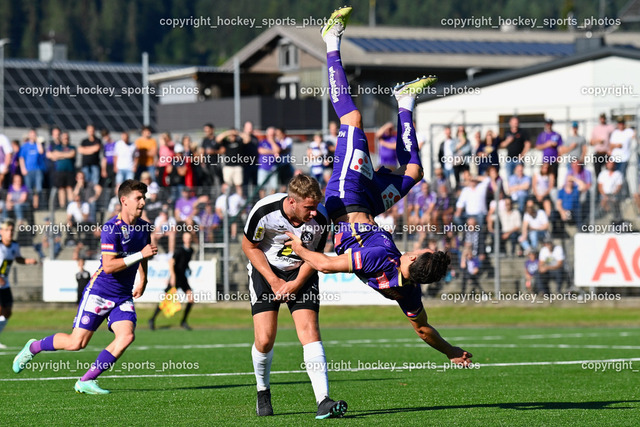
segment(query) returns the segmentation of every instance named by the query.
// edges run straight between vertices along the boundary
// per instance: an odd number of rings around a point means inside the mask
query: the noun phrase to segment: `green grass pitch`
[[[19,319],[26,319],[26,313],[18,314],[1,337],[9,349],[0,351],[1,425],[110,425],[297,425],[326,422],[348,425],[638,425],[640,409],[640,330],[632,325],[597,326],[473,327],[446,326],[446,317],[431,317],[446,338],[474,354],[475,369],[444,369],[446,358],[419,340],[397,310],[380,309],[380,316],[393,315],[399,320],[386,327],[365,327],[338,327],[339,319],[356,318],[368,309],[346,308],[329,310],[326,328],[321,326],[329,368],[331,397],[348,401],[349,409],[344,419],[315,421],[316,406],[307,374],[301,369],[302,353],[288,313],[281,313],[271,377],[274,417],[259,420],[255,413],[255,387],[250,352],[253,334],[250,328],[225,329],[222,323],[216,329],[207,328],[205,309],[194,309],[195,330],[188,332],[175,328],[176,319],[159,321],[160,326],[174,323],[174,327],[151,332],[141,320],[136,341],[112,369],[101,376],[100,385],[113,393],[105,396],[78,395],[72,390],[75,381],[112,337],[102,326],[84,352],[41,353],[19,376],[10,371],[13,357],[28,338],[40,338],[52,332],[36,325],[46,313],[31,312],[21,331]],[[145,319],[148,311],[142,310],[139,319]]]

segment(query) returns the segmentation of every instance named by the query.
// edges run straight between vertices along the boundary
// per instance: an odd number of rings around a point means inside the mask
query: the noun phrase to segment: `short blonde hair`
[[[306,175],[301,174],[295,176],[289,181],[288,188],[288,193],[290,197],[298,197],[304,200],[305,199],[310,198],[319,203],[323,197],[318,181],[311,177]]]

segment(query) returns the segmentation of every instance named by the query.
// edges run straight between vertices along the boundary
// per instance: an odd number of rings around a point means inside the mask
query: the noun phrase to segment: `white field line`
[[[640,358],[630,358],[626,359],[618,358],[616,359],[589,360],[551,361],[526,362],[504,363],[478,364],[480,368],[491,367],[508,367],[564,365],[576,365],[592,363],[637,362]],[[186,374],[147,374],[135,375],[131,374],[125,375],[103,375],[99,377],[102,379],[107,378],[114,379],[137,378],[169,378],[192,377],[220,377],[243,376],[254,376],[255,372],[228,372],[224,373]],[[77,379],[79,376],[68,376],[66,377],[15,378],[0,378],[0,382],[37,381],[44,381],[67,380]],[[347,372],[380,371],[389,370],[389,367],[380,367],[376,366],[372,367],[347,369],[329,369],[330,372]],[[288,370],[286,371],[272,371],[271,374],[307,374],[306,370]],[[436,367],[437,371],[458,370],[449,365],[441,365]],[[403,372],[403,369],[396,369],[396,372]]]
[[[444,337],[449,341],[457,343],[468,341],[496,341],[510,339],[522,339],[526,340],[535,339],[585,338],[598,337],[627,337],[636,333],[630,332],[620,332],[616,333],[605,332],[601,333],[584,333],[562,334],[532,335],[522,335],[514,338],[502,336],[464,337]],[[425,345],[419,338],[402,338],[400,339],[369,339],[347,340],[327,340],[322,343],[327,346],[343,346],[347,347],[357,345],[364,347],[374,346],[393,347],[389,344],[404,344],[408,347]],[[182,350],[197,349],[251,348],[253,342],[244,342],[242,343],[202,344],[172,345],[157,345],[143,346],[134,345],[127,350],[130,351],[167,350],[178,349]],[[560,348],[588,348],[637,349],[632,346],[622,346],[618,347],[612,346],[579,346],[577,347],[556,347]],[[10,347],[0,352],[0,356],[13,355],[23,347]],[[278,347],[301,345],[298,341],[287,342],[275,342]],[[100,351],[104,347],[89,346],[84,351]],[[513,344],[503,344],[495,347],[508,347]],[[491,347],[491,345],[476,345],[480,346]],[[557,348],[555,347],[539,347],[543,348]]]

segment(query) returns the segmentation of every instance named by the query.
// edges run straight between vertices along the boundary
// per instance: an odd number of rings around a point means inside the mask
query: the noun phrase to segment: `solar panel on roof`
[[[409,39],[371,38],[353,37],[348,40],[368,52],[409,53],[438,53],[461,54],[485,54],[502,55],[567,56],[574,53],[574,43],[515,42],[505,41],[476,41]]]

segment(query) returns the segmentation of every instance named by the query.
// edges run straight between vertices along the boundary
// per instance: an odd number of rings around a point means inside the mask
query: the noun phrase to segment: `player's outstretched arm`
[[[467,352],[460,348],[453,346],[443,338],[441,336],[437,330],[427,322],[427,313],[423,310],[416,318],[410,319],[412,325],[422,340],[429,345],[447,356],[451,362],[459,365],[466,366],[470,365],[472,362],[472,354]]]
[[[349,272],[349,254],[344,254],[334,257],[330,257],[322,253],[311,251],[304,246],[300,238],[287,231],[286,235],[292,239],[284,244],[291,246],[294,252],[314,269],[318,271],[326,274],[342,272]]]

